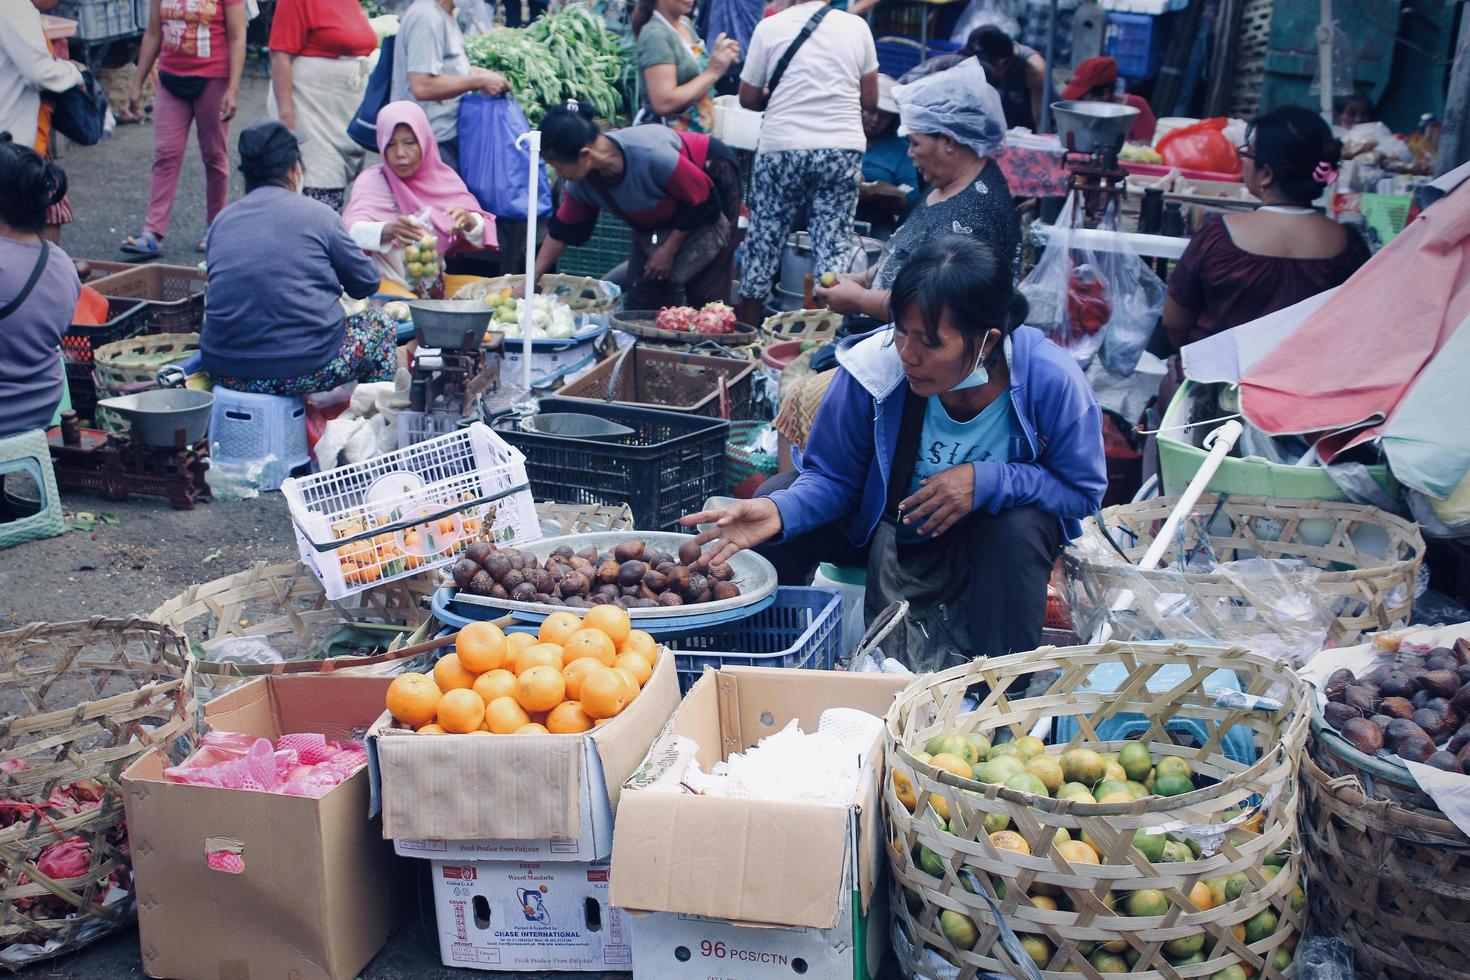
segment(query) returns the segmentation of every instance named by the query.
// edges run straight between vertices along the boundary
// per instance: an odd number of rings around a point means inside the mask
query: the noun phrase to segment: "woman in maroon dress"
[[[1285,308],[1344,282],[1370,255],[1358,233],[1330,219],[1312,204],[1337,177],[1340,147],[1324,120],[1305,108],[1284,106],[1258,119],[1248,132],[1246,145],[1239,148],[1245,184],[1263,204],[1252,213],[1209,218],[1190,243],[1171,277],[1162,322],[1175,349]]]

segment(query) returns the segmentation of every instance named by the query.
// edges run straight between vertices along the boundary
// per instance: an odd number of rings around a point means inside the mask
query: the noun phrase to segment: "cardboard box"
[[[608,905],[608,861],[570,863],[504,862],[456,862],[432,861],[433,886],[442,961],[446,966],[497,971],[585,971],[628,970],[632,964],[626,916]]]
[[[583,735],[510,736],[448,735],[422,736],[396,728],[385,711],[367,735],[376,814],[381,808],[384,837],[415,842],[400,853],[431,857],[479,858],[490,855],[525,859],[527,845],[538,844],[533,856],[546,860],[583,861],[608,857],[611,851],[611,827],[621,785],[639,764],[680,701],[672,654],[664,649],[640,695],[617,717]],[[430,853],[439,842],[446,842],[443,853]]]
[[[886,943],[886,912],[874,898],[884,866],[880,784],[883,767],[881,740],[876,740],[853,800],[845,805],[800,804],[643,790],[660,775],[655,765],[645,766],[622,790],[613,855],[612,903],[618,908],[657,914],[633,916],[634,970],[639,977],[759,977],[791,974],[799,958],[807,976],[876,977]],[[909,679],[887,675],[755,668],[729,668],[704,673],[675,713],[666,734],[649,753],[650,761],[675,757],[665,743],[680,735],[698,744],[697,759],[705,771],[729,754],[746,750],[796,718],[804,731],[815,731],[822,711],[835,707],[855,707],[881,717]]]
[[[363,769],[319,799],[173,783],[164,779],[165,757],[155,750],[138,760],[121,777],[136,879],[141,955],[147,974],[179,980],[260,977],[351,979],[373,958],[400,920],[409,864],[398,860],[367,813],[370,796],[368,772]],[[274,738],[290,732],[321,732],[332,738],[358,737],[380,712],[389,678],[305,675],[264,677],[246,683],[207,705],[204,717],[212,729]],[[207,862],[208,854],[234,854],[236,870],[214,870]]]

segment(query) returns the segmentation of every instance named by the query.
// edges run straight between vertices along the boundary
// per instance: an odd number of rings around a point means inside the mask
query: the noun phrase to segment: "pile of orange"
[[[578,734],[612,719],[636,698],[652,674],[657,648],[652,635],[632,628],[627,611],[606,603],[590,609],[582,619],[567,611],[554,612],[542,623],[538,634],[516,632],[508,635],[491,622],[468,623],[456,636],[455,651],[437,660],[431,675],[407,672],[394,679],[387,692],[386,706],[399,724],[424,734]]]

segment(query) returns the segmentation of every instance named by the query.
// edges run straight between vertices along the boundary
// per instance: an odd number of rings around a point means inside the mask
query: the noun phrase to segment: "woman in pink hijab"
[[[413,101],[396,101],[383,107],[377,118],[377,143],[383,162],[363,171],[355,181],[343,217],[356,244],[375,258],[385,280],[409,286],[421,295],[442,295],[442,276],[428,283],[410,275],[403,258],[403,247],[418,244],[429,233],[434,234],[440,256],[467,250],[496,247],[494,216],[483,211],[458,174],[442,161],[429,122],[421,107]]]

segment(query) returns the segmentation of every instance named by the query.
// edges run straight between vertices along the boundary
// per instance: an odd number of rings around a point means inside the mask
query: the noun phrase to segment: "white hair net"
[[[898,104],[901,123],[898,135],[921,134],[926,135],[943,134],[983,156],[997,148],[1003,141],[1006,129],[1002,105],[998,92],[987,80],[978,58],[968,58],[956,66],[893,88],[893,95]]]

